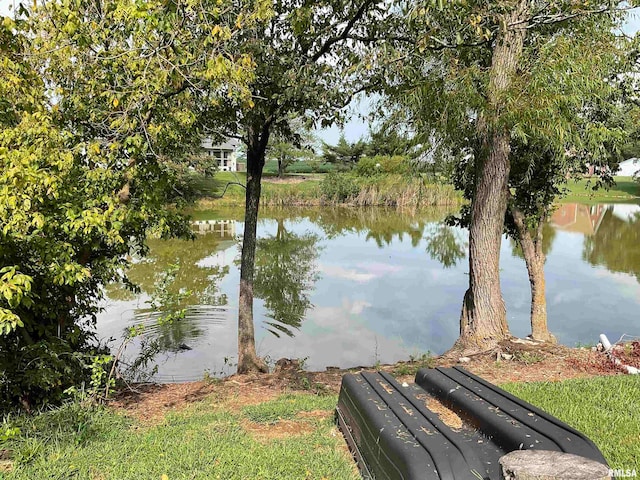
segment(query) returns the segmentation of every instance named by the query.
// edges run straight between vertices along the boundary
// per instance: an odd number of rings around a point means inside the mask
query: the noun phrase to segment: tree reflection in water
[[[153,299],[159,305],[155,308],[138,308],[134,313],[132,324],[145,326],[142,332],[134,341],[136,345],[136,358],[130,359],[131,365],[144,367],[158,354],[164,352],[178,353],[189,349],[194,340],[206,335],[204,324],[223,324],[226,319],[227,295],[219,291],[219,283],[229,272],[229,265],[209,265],[202,261],[236,244],[235,235],[231,232],[212,231],[198,236],[196,240],[168,239],[148,239],[149,251],[146,257],[134,260],[127,274],[128,279],[139,290],[135,292],[123,284],[114,284],[107,287],[108,297],[114,300],[128,300],[140,292],[151,298],[161,296],[161,300]],[[129,335],[128,325],[124,330],[123,337]],[[161,320],[168,315],[173,315],[170,321]]]
[[[592,235],[584,237],[583,259],[595,266],[604,266],[610,271],[631,274],[640,282],[640,209],[629,206],[629,210],[609,205],[606,210],[596,230]],[[623,214],[617,214],[615,208],[619,209]]]
[[[417,247],[423,239],[427,241],[427,251],[433,259],[450,268],[466,255],[466,237],[460,230],[434,221],[443,219],[442,209],[424,210],[420,212],[378,208],[364,209],[337,208],[317,209],[265,209],[264,217],[277,222],[276,234],[259,240],[256,255],[256,276],[254,282],[254,295],[264,301],[269,320],[264,321],[268,330],[276,336],[283,334],[293,336],[295,329],[299,329],[307,310],[312,307],[309,297],[319,276],[316,263],[320,250],[318,246],[319,236],[313,233],[295,234],[285,229],[285,220],[307,219],[320,227],[329,239],[352,233],[363,233],[367,241],[372,240],[381,248],[390,245],[395,238],[402,243],[407,235],[413,247]]]
[[[378,208],[365,209],[332,208],[309,212],[308,218],[321,226],[329,238],[333,238],[350,233],[366,233],[366,240],[373,240],[381,248],[390,245],[396,239],[403,243],[405,235],[409,237],[412,247],[417,247],[423,239],[427,242],[426,250],[432,259],[437,261],[447,268],[455,266],[459,260],[465,258],[468,245],[465,234],[458,228],[449,226],[442,220],[445,213],[442,208],[432,209],[424,209],[420,211]]]
[[[279,337],[282,332],[290,337],[294,335],[293,329],[299,329],[306,312],[312,305],[309,298],[310,293],[319,277],[316,261],[319,255],[318,236],[309,232],[300,235],[287,231],[282,218],[277,218],[277,231],[275,235],[259,239],[257,243],[254,289],[255,296],[263,300],[269,320],[265,320],[267,330]]]
[[[426,250],[432,259],[438,261],[445,268],[450,268],[456,265],[458,261],[464,259],[466,256],[468,245],[468,241],[459,228],[454,227],[447,225],[444,221],[430,226],[426,235],[427,245]]]
[[[416,247],[422,238],[425,227],[430,222],[442,220],[442,210],[425,210],[417,213],[411,210],[391,209],[378,207],[372,208],[356,208],[334,207],[305,211],[304,215],[322,228],[326,235],[330,239],[351,233],[364,233],[367,240],[372,240],[381,248],[391,244],[395,237],[402,242],[406,234],[410,237],[412,246]]]

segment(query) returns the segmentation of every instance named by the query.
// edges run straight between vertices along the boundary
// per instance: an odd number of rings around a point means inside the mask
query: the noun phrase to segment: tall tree
[[[517,246],[516,251],[524,260],[527,269],[531,292],[530,322],[531,326],[531,337],[535,340],[556,343],[556,339],[549,331],[547,319],[546,286],[544,271],[545,260],[556,231],[547,224],[550,207],[541,207],[535,204],[525,206],[516,204],[521,198],[516,199],[512,199],[510,207],[511,218],[507,222],[507,229]]]
[[[415,151],[415,140],[405,133],[399,130],[398,126],[390,122],[386,122],[377,129],[370,129],[369,134],[369,138],[365,145],[364,154],[367,156],[372,157],[380,155],[385,156],[410,156]]]
[[[423,3],[416,7],[411,4],[406,9],[408,19],[406,33],[388,37],[390,42],[417,46],[395,51],[388,60],[394,69],[387,68],[387,75],[391,80],[391,91],[409,113],[414,127],[426,138],[438,138],[449,152],[471,160],[464,175],[472,179],[467,193],[471,201],[469,212],[469,288],[465,294],[460,320],[460,335],[454,350],[475,351],[488,349],[509,335],[505,306],[500,287],[499,270],[500,248],[508,202],[512,139],[514,135],[525,138],[545,130],[560,138],[565,134],[556,123],[563,104],[535,95],[536,103],[530,104],[529,92],[554,82],[573,87],[571,80],[578,73],[568,69],[544,67],[550,56],[543,49],[559,52],[566,42],[556,42],[557,38],[579,39],[592,34],[588,20],[599,14],[618,21],[622,15],[615,10],[618,4],[594,1],[578,3],[567,1],[547,3],[534,0],[500,0],[489,2]],[[591,78],[587,71],[579,71]]]
[[[254,64],[255,77],[250,86],[252,98],[251,105],[245,107],[223,102],[209,112],[216,119],[222,112],[228,119],[223,133],[240,139],[246,144],[247,174],[244,233],[241,260],[238,329],[238,372],[267,371],[267,365],[257,356],[255,348],[253,310],[256,234],[263,168],[271,134],[278,133],[287,136],[291,130],[290,117],[305,117],[313,123],[325,126],[342,114],[341,110],[358,89],[364,67],[359,67],[360,53],[353,41],[347,42],[351,34],[367,35],[366,28],[386,14],[376,0],[362,0],[355,2],[340,0],[324,0],[317,2],[305,1],[301,2],[281,1],[273,5],[274,13],[269,22],[244,29],[242,33],[233,37],[236,52],[250,56]]]
[[[625,136],[626,110],[621,100],[623,91],[620,79],[629,66],[626,53],[627,42],[613,34],[614,23],[607,17],[584,18],[580,23],[581,36],[561,35],[541,45],[537,53],[539,60],[537,74],[543,78],[553,78],[555,72],[569,69],[575,74],[571,77],[560,78],[527,91],[531,106],[554,102],[553,129],[530,129],[525,137],[516,130],[512,140],[512,166],[509,182],[510,190],[507,220],[507,230],[520,245],[528,271],[531,289],[531,336],[536,340],[555,341],[548,329],[545,293],[544,265],[546,256],[544,249],[544,236],[545,224],[557,199],[562,196],[566,182],[571,178],[581,178],[589,165],[595,168],[596,178],[595,187],[612,183],[611,173],[616,170]]]
[[[362,139],[352,143],[348,142],[343,132],[340,137],[336,145],[330,145],[324,142],[323,143],[323,157],[325,162],[337,164],[352,168],[357,164],[359,159],[364,155],[367,145]]]

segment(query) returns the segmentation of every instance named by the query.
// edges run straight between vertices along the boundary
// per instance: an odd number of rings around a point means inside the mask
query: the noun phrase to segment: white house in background
[[[616,174],[618,176],[634,176],[640,169],[640,159],[636,158],[631,158],[620,163],[619,168]]]
[[[201,145],[205,155],[212,156],[218,160],[219,171],[238,171],[237,158],[237,149],[239,145],[239,141],[231,138],[226,139],[223,143],[213,145],[211,137],[206,137],[202,140]]]

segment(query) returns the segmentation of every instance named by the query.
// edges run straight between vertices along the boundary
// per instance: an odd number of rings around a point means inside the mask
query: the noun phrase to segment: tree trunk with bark
[[[269,134],[268,126],[260,130],[249,129],[247,147],[247,178],[245,204],[245,220],[241,259],[239,301],[238,332],[238,361],[237,372],[241,374],[252,372],[268,372],[268,368],[264,360],[258,357],[256,353],[253,312],[253,294],[257,229],[262,174],[265,161],[265,155]]]
[[[522,249],[529,278],[531,290],[531,310],[530,317],[532,333],[531,337],[536,340],[552,343],[557,343],[556,338],[549,332],[547,323],[546,290],[544,267],[546,256],[543,250],[543,229],[546,216],[541,217],[535,231],[535,239],[531,236],[531,231],[527,227],[523,213],[515,205],[510,208],[518,234],[518,241]]]
[[[508,182],[510,167],[510,132],[500,122],[505,98],[521,57],[527,24],[526,19],[529,12],[529,0],[518,3],[504,19],[505,28],[500,33],[493,51],[487,91],[487,108],[478,119],[477,133],[480,147],[476,160],[476,177],[474,194],[472,198],[469,247],[469,288],[465,294],[460,321],[460,335],[453,350],[469,353],[484,351],[492,348],[509,335],[504,301],[501,293],[499,271],[500,249],[507,206]]]
[[[279,178],[283,178],[284,174],[284,159],[282,158],[278,158],[278,176]]]

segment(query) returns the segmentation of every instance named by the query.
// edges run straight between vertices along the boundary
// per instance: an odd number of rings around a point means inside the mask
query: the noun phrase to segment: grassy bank
[[[304,394],[288,394],[256,405],[232,406],[227,402],[218,403],[214,395],[177,413],[170,413],[156,425],[146,425],[105,409],[84,410],[75,404],[19,422],[23,437],[11,443],[16,464],[12,472],[0,473],[2,479],[92,479],[134,480],[147,479],[159,480],[196,479],[355,479],[359,477],[333,423],[332,411],[337,400],[335,396],[316,396]]]
[[[404,206],[417,207],[443,205],[459,205],[462,201],[461,195],[450,185],[430,183],[420,178],[414,178],[398,175],[386,175],[373,178],[348,175],[339,177],[345,181],[333,189],[325,183],[328,177],[323,174],[289,175],[282,179],[272,176],[264,176],[262,184],[261,204],[267,206],[309,206],[332,205],[371,206]],[[246,174],[242,172],[220,172],[211,180],[198,180],[197,188],[203,196],[199,203],[199,209],[208,209],[225,206],[243,206],[245,199],[245,189],[236,183],[246,183]]]
[[[640,183],[634,181],[632,177],[614,177],[616,183],[612,188],[608,189],[600,188],[594,192],[593,187],[596,179],[584,179],[577,181],[571,180],[567,185],[567,195],[560,200],[565,203],[569,202],[584,203],[600,203],[627,202],[638,201],[640,198]]]
[[[457,206],[463,202],[461,195],[451,185],[429,182],[424,179],[399,175],[384,175],[376,177],[363,177],[341,174],[342,184],[332,188],[326,185],[326,174],[289,174],[283,180],[271,175],[263,178],[261,202],[263,206],[325,206],[329,205],[415,207],[440,206]],[[640,184],[631,177],[615,177],[616,185],[608,190],[601,188],[596,191],[592,190],[595,180],[585,179],[578,181],[571,180],[566,187],[567,194],[559,200],[563,203],[585,203],[590,204],[624,202],[637,202],[640,198]],[[197,210],[205,210],[221,207],[244,207],[245,189],[236,183],[246,184],[246,174],[242,172],[219,172],[214,179],[204,180],[200,178],[195,180],[197,188],[202,197],[198,203]]]
[[[601,450],[613,469],[640,469],[640,377],[631,375],[614,376],[569,380],[562,382],[541,382],[503,385],[503,388],[557,417],[585,434],[595,442]]]
[[[67,478],[72,479],[151,479],[166,480],[207,478],[216,479],[359,479],[342,439],[333,422],[333,413],[337,400],[336,394],[286,393],[279,395],[270,389],[245,389],[240,382],[224,382],[208,386],[207,393],[181,410],[154,417],[148,404],[144,406],[141,421],[105,408],[85,409],[74,403],[36,416],[15,418],[9,423],[20,428],[21,434],[3,445],[13,451],[13,471],[0,472],[0,478],[15,479]],[[586,434],[597,444],[613,468],[630,469],[640,467],[640,377],[619,375],[567,381],[507,384],[504,388],[550,413]]]

